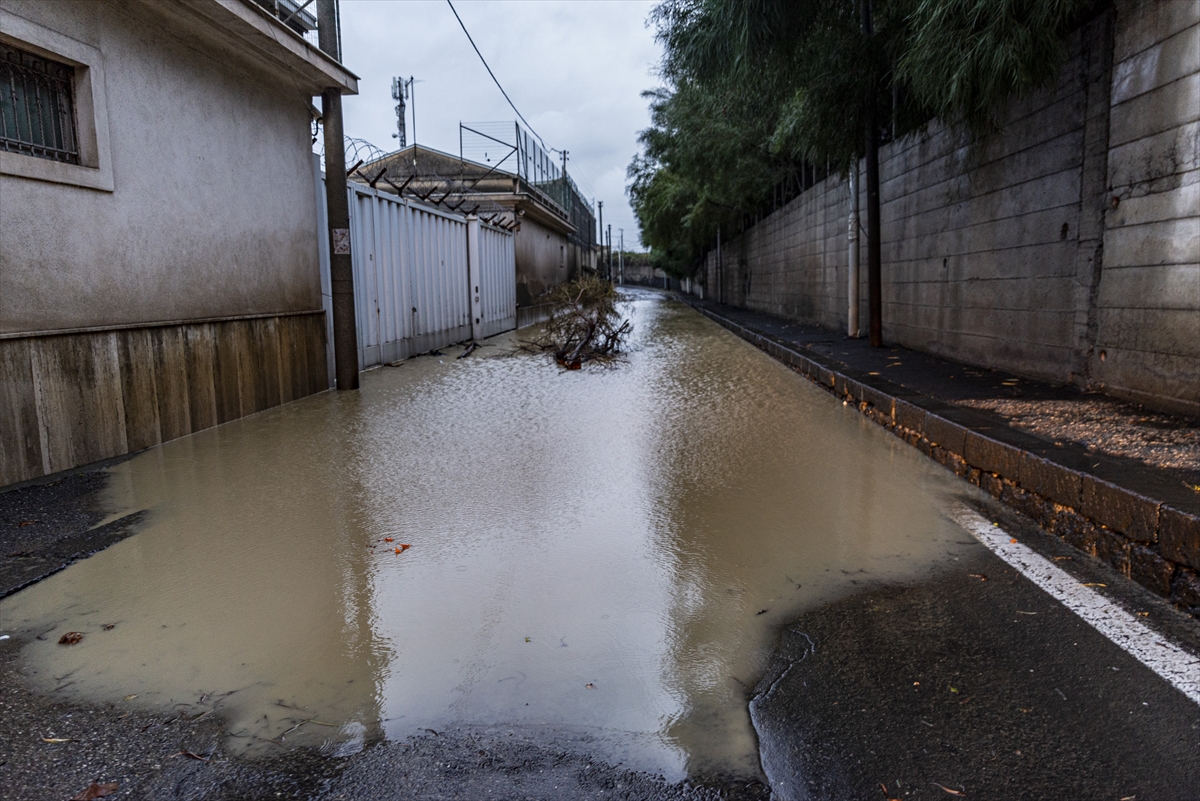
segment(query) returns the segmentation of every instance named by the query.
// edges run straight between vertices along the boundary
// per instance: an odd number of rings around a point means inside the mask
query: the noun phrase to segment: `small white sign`
[[[332,239],[333,253],[336,255],[346,255],[350,254],[350,235],[348,229],[339,228],[337,229],[332,229]]]

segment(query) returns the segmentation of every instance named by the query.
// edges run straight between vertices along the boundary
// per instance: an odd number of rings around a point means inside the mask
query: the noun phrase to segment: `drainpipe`
[[[856,158],[849,175],[849,187],[851,198],[851,205],[848,224],[848,336],[856,339],[859,335],[859,207],[858,162]]]
[[[359,386],[358,343],[357,338],[347,189],[341,89],[332,86],[322,92],[322,110],[325,152],[325,182],[329,231],[336,383],[338,390],[356,390]],[[337,22],[337,0],[317,0],[319,48],[340,63],[340,40]]]

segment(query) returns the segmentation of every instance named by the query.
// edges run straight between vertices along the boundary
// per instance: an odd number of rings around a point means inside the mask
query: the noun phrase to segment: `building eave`
[[[299,35],[252,0],[183,0],[175,6],[194,20],[206,23],[213,34],[234,44],[253,59],[264,62],[286,72],[300,88],[310,95],[317,95],[329,88],[340,88],[343,94],[358,94],[358,76]],[[168,5],[151,0],[150,4],[158,11],[165,11]]]

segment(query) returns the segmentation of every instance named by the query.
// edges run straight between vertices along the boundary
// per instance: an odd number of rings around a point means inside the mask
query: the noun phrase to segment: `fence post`
[[[482,338],[482,307],[480,290],[482,282],[480,255],[480,223],[478,217],[470,214],[467,218],[467,247],[469,291],[472,339],[479,342]]]

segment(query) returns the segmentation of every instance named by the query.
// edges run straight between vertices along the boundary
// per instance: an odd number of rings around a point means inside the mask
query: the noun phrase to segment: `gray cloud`
[[[652,72],[662,53],[645,21],[655,3],[645,0],[459,0],[455,5],[485,58],[522,114],[551,147],[569,150],[569,170],[585,192],[605,202],[604,223],[624,228],[627,248],[636,242],[637,226],[624,191],[626,166],[637,151],[636,133],[649,125],[647,105],[639,93],[660,83]],[[395,114],[390,89],[392,75],[416,76],[416,132],[419,143],[457,154],[459,122],[512,120],[516,117],[488,75],[444,0],[341,0],[344,62],[360,76],[360,95],[345,100],[346,134],[365,139],[386,150],[394,149]]]

